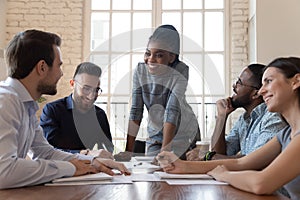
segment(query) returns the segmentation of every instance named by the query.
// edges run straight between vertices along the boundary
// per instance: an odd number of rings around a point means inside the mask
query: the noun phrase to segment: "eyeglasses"
[[[249,85],[242,83],[241,79],[238,77],[236,81],[234,83],[234,87],[238,85],[248,87],[254,88],[258,90],[261,88],[258,87]]]
[[[88,95],[93,92],[93,94],[101,95],[100,94],[102,93],[102,89],[99,87],[95,88],[88,86],[80,84],[78,81],[74,80],[82,90],[82,92],[84,95]]]

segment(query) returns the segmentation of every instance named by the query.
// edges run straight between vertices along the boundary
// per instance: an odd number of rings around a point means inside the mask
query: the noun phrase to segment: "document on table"
[[[140,161],[145,161],[152,162],[154,160],[154,156],[136,156],[131,158],[133,159],[131,160]]]
[[[160,166],[154,165],[149,162],[139,161],[132,161],[130,162],[121,162],[129,169],[153,169],[153,171],[156,170],[160,169]]]
[[[169,185],[185,185],[202,184],[206,184],[211,185],[209,184],[222,185],[228,185],[228,183],[217,181],[215,180],[210,176],[206,174],[172,174],[164,172],[154,172],[154,174],[162,180],[166,181]]]
[[[104,173],[99,173],[95,174],[92,174],[74,177],[62,178],[53,180],[52,183],[47,183],[44,185],[49,186],[58,186],[77,185],[85,185],[112,184],[131,184],[132,182],[130,177],[128,176],[121,175],[111,176]]]
[[[146,181],[149,182],[153,182],[164,181],[170,185],[185,185],[200,184],[204,184],[208,185],[212,184],[219,185],[227,185],[227,183],[221,182],[215,180],[210,176],[206,174],[171,174],[163,172],[155,172],[152,174],[134,174],[134,172],[131,176],[131,180],[134,182],[142,182]]]
[[[228,183],[217,181],[213,179],[166,179],[166,183],[168,183],[170,185],[194,185],[198,184],[209,185],[228,185]]]
[[[53,183],[68,182],[85,181],[93,181],[112,180],[113,177],[107,174],[103,173],[97,173],[95,174],[89,174],[80,176],[70,177],[66,177],[55,179],[52,181]]]
[[[154,172],[154,174],[158,176],[162,179],[213,179],[212,177],[206,174],[172,174],[164,172]]]

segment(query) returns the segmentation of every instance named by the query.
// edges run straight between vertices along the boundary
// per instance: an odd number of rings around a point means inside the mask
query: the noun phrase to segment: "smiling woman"
[[[185,159],[185,152],[195,147],[196,140],[200,140],[200,133],[197,119],[190,106],[186,101],[185,94],[187,88],[189,73],[189,67],[184,63],[179,60],[180,44],[180,39],[177,30],[171,25],[160,25],[153,33],[150,37],[147,46],[144,61],[139,63],[134,72],[133,80],[132,101],[127,136],[126,151],[132,152],[141,121],[143,117],[144,106],[147,108],[148,116],[147,130],[148,134],[146,141],[146,155],[155,155],[162,150],[173,150],[179,156]]]
[[[276,134],[277,135],[267,143],[253,152],[239,159],[213,160],[208,162],[204,161],[192,161],[188,162],[180,160],[173,154],[169,152],[163,152],[157,156],[161,165],[167,173],[207,173],[215,178],[216,180],[226,182],[239,189],[261,195],[264,194],[272,194],[282,186],[288,193],[292,200],[300,199],[300,192],[299,188],[300,180],[300,123],[300,58],[292,57],[287,58],[278,58],[268,64],[262,78],[263,84],[258,93],[263,96],[269,111],[280,113],[285,119],[289,125]],[[294,163],[288,166],[287,163]]]

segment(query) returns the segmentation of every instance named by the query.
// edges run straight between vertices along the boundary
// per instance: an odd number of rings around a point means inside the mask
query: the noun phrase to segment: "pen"
[[[108,151],[104,143],[102,143],[103,149],[107,151]]]
[[[142,165],[142,162],[136,164],[134,164],[134,167],[141,165]]]
[[[189,145],[190,145],[188,149],[189,149],[190,152],[193,148],[192,144],[191,146],[192,141],[193,140],[189,139]]]

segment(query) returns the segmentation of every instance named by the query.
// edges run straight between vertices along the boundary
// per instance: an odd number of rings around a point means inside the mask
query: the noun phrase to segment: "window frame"
[[[231,93],[231,88],[230,84],[231,80],[231,70],[229,66],[230,52],[230,31],[229,4],[229,0],[224,0],[224,9],[222,9],[224,14],[223,17],[224,23],[224,51],[207,51],[203,50],[203,55],[206,55],[205,52],[212,54],[222,54],[224,58],[224,86],[225,90],[223,95],[208,95],[215,100],[227,96]],[[91,9],[91,0],[84,0],[84,10],[83,43],[83,48],[82,57],[86,60],[89,56],[91,54],[90,50],[91,30],[91,15],[93,11]],[[210,138],[213,131],[214,123],[211,124],[209,128],[207,125],[207,115],[205,111],[206,96],[204,92],[194,96],[201,99],[199,103],[200,103],[201,115],[199,120],[198,118],[202,138]],[[152,27],[156,27],[161,24],[162,20],[162,0],[152,0],[152,7],[157,9],[152,9]],[[124,95],[111,94],[111,83],[112,82],[108,81],[108,92],[103,96],[107,97],[107,102],[102,102],[103,105],[106,106],[106,111],[110,124],[113,120],[111,118],[111,106],[113,97],[118,97],[122,98]],[[184,27],[182,23],[183,14],[182,14],[185,10],[181,8],[181,18],[182,29],[178,30],[182,36]],[[133,63],[131,52],[129,52],[130,57],[129,66],[134,66],[138,63]],[[113,136],[113,139],[119,140],[126,139],[126,134],[124,134],[124,138],[118,138]],[[181,52],[180,57],[182,61],[185,53],[183,53],[181,48]],[[132,67],[130,71],[130,77],[132,77],[134,67]],[[204,16],[202,26],[204,33],[205,20]],[[109,30],[111,36],[112,26],[110,23]],[[108,77],[112,77],[111,71],[108,71]],[[201,83],[203,92],[205,89],[205,85]],[[205,41],[205,36],[206,35],[202,34],[202,40]],[[131,9],[133,9],[133,0],[131,0]],[[169,10],[166,12],[175,12],[178,10]],[[124,114],[129,116],[129,109],[127,109],[127,113]],[[218,9],[210,9],[210,11],[220,10]],[[181,47],[183,46],[183,41],[181,38]],[[205,65],[203,58],[201,65]],[[114,11],[110,10],[110,16]],[[182,8],[183,0],[181,0],[181,7]],[[131,17],[131,28],[132,26],[132,15]],[[202,8],[203,12],[207,9]],[[127,132],[127,128],[126,130],[124,126],[124,131]],[[204,83],[205,79],[200,82]],[[132,84],[130,81],[130,89]],[[112,8],[112,3],[109,7]],[[110,48],[110,53],[113,53]],[[109,61],[112,58],[109,56]],[[111,124],[111,127],[116,125]],[[190,12],[194,10],[189,9]]]

